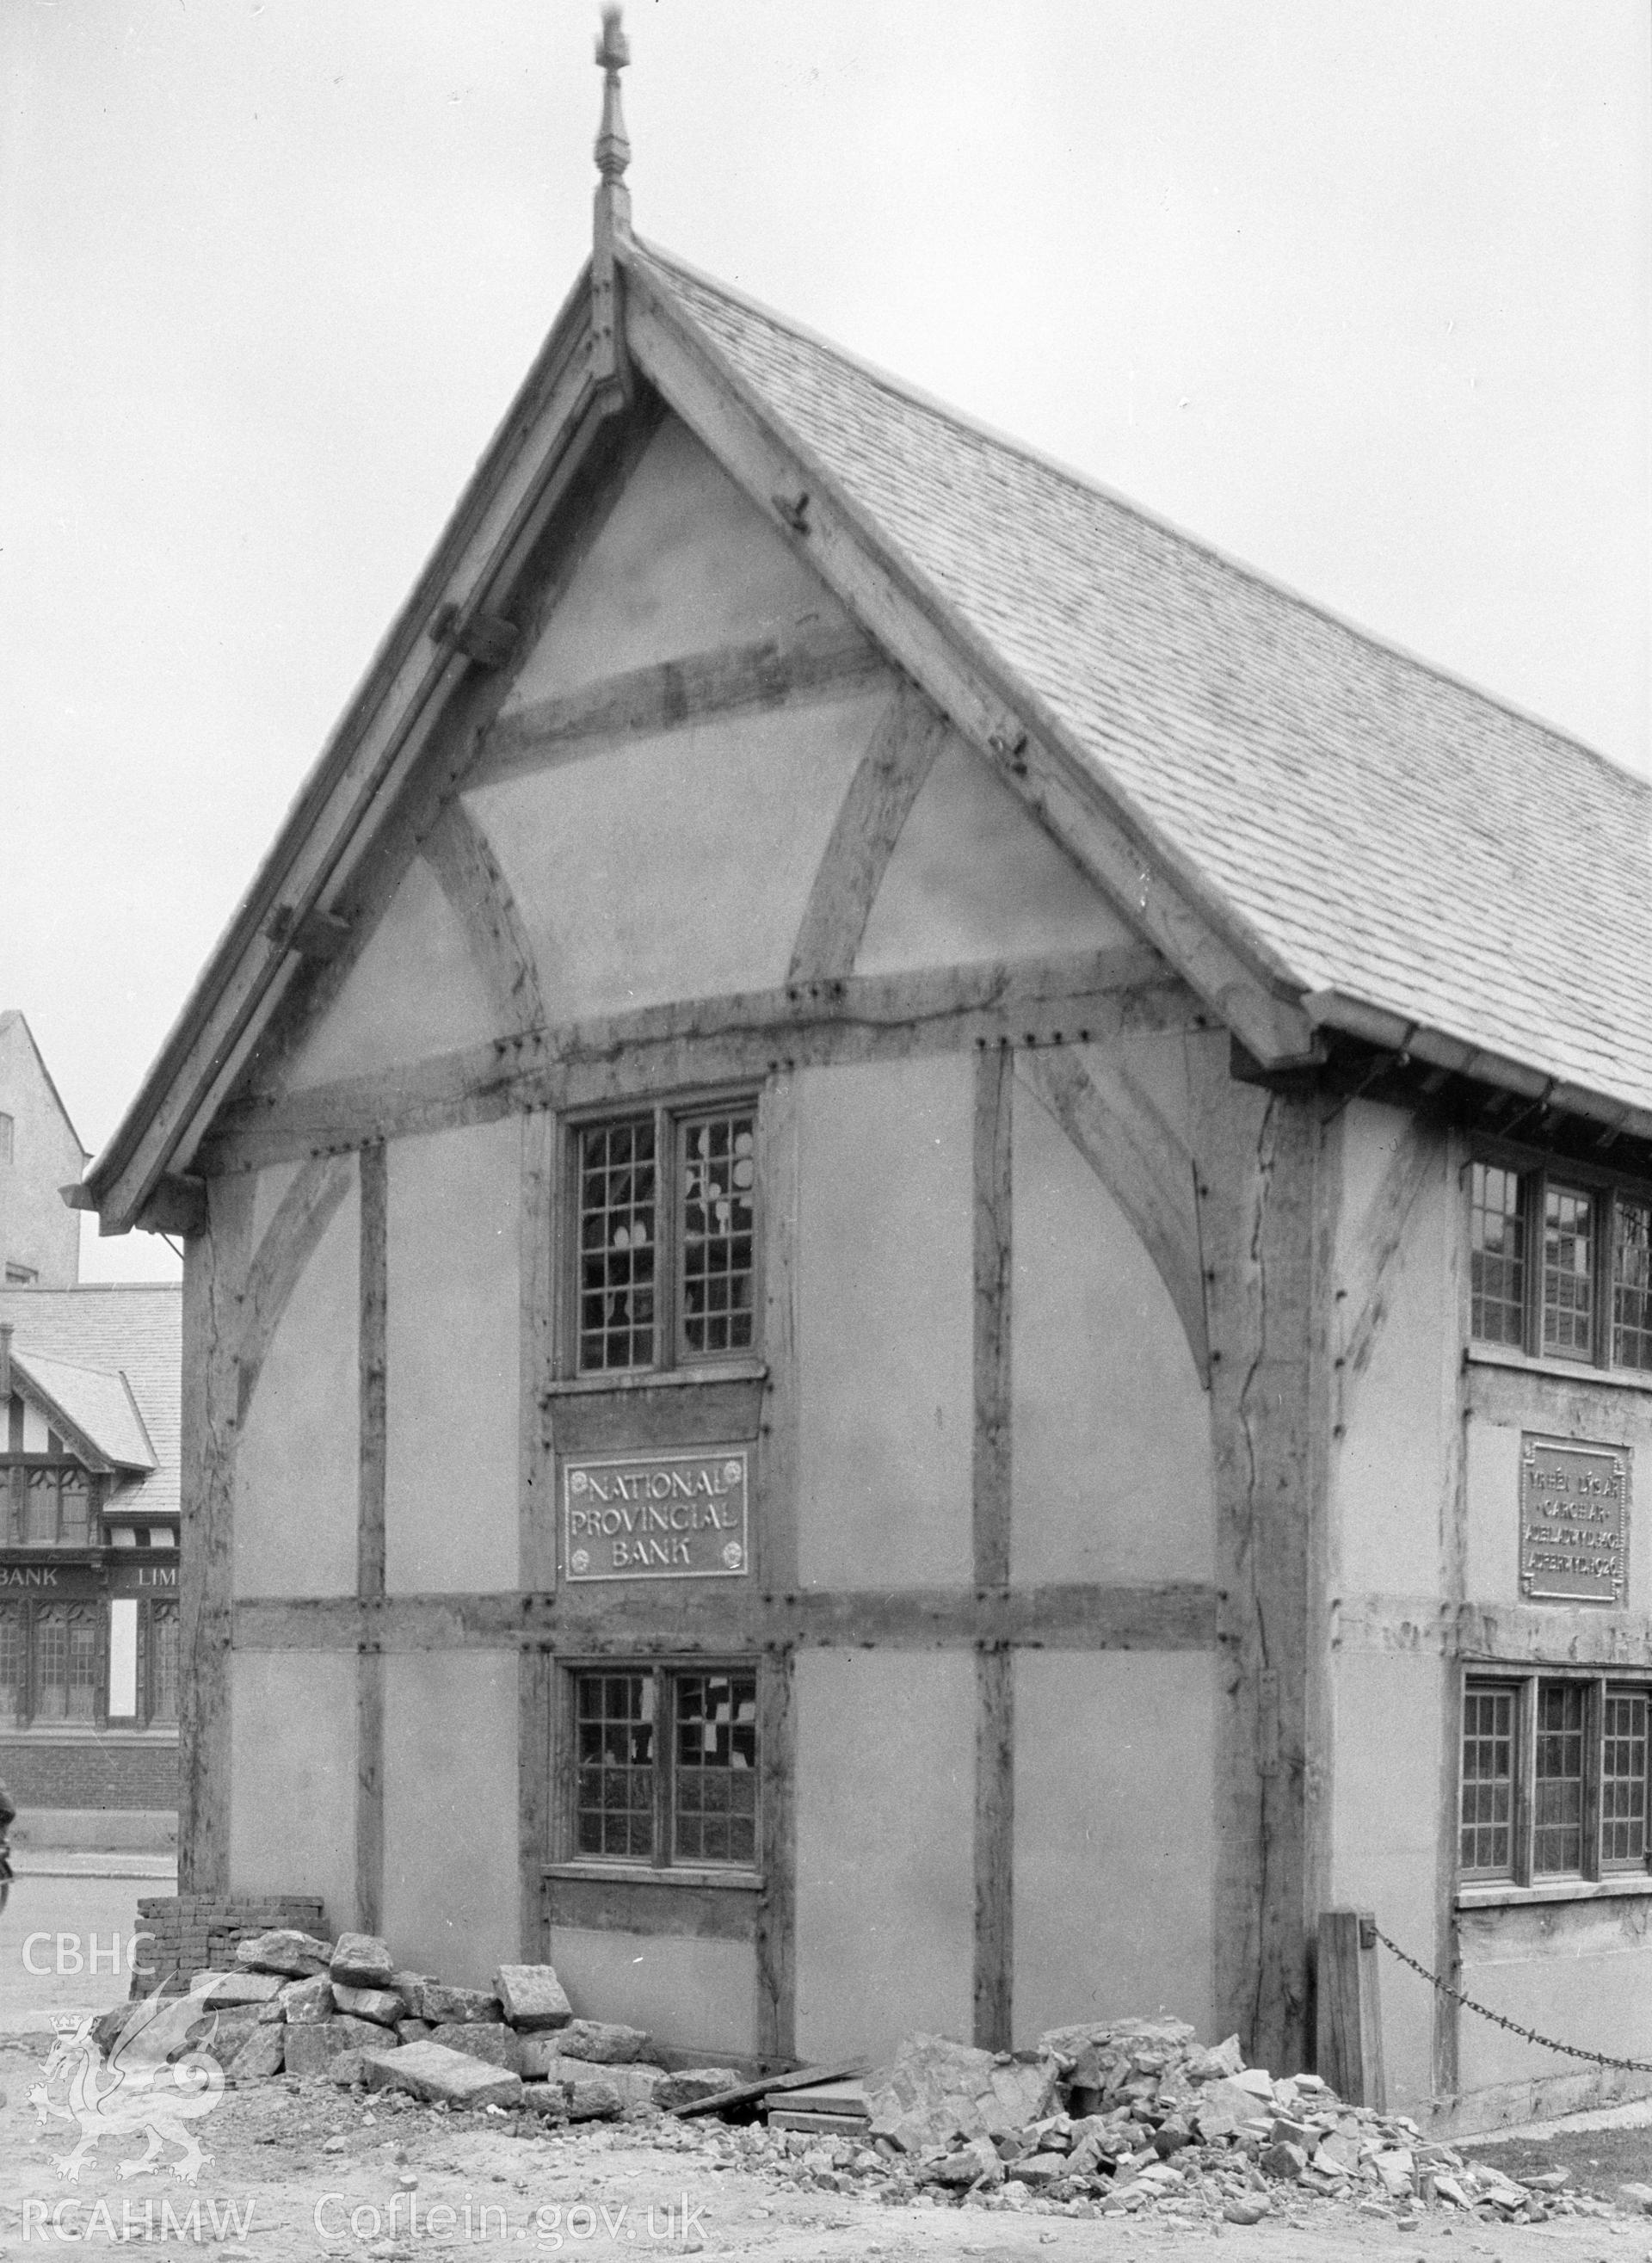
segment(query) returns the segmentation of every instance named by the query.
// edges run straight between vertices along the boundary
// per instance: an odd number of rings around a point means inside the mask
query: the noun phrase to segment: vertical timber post
[[[362,1611],[358,1653],[356,1815],[356,1891],[357,1927],[376,1934],[383,1921],[385,1668],[376,1608],[386,1594],[388,1169],[386,1146],[379,1141],[363,1147],[360,1157],[359,1339],[358,1602]]]
[[[973,1574],[977,1600],[1006,1590],[1010,1578],[1012,1160],[1013,1051],[1006,1044],[983,1048],[976,1056],[973,1123],[974,1423],[972,1457]],[[974,1835],[975,1908],[972,2036],[977,2046],[997,2050],[1011,2048],[1013,2009],[1014,1655],[998,1644],[976,1652],[977,1718]]]
[[[1331,1909],[1319,1916],[1317,1946],[1317,2071],[1341,2100],[1381,2112],[1387,2109],[1381,2036],[1375,1920],[1370,1912]]]
[[[758,1457],[761,1511],[757,1535],[759,1592],[765,1601],[796,1592],[799,1576],[797,1475],[798,1376],[797,1279],[800,1168],[797,1075],[794,1066],[774,1066],[760,1107],[760,1181],[763,1206],[762,1289],[765,1309],[763,1346],[768,1370]],[[766,1638],[758,1674],[759,1748],[761,1758],[760,1864],[765,1879],[756,1920],[757,2049],[760,2058],[789,2062],[796,2058],[797,1739],[795,1656],[789,1642]]]
[[[208,1225],[186,1243],[183,1305],[179,1795],[179,1891],[221,1895],[230,1885],[230,1791],[233,1609],[233,1513],[239,1391],[236,1346],[250,1244],[254,1180],[248,1175],[208,1182]]]
[[[1196,1077],[1198,1198],[1211,1329],[1211,1406],[1217,1513],[1218,1690],[1216,2012],[1219,2028],[1236,2029],[1252,2064],[1301,2066],[1310,2047],[1311,1932],[1316,1919],[1324,1807],[1324,1540],[1327,1362],[1319,1339],[1322,1200],[1319,1110],[1312,1094],[1262,1093],[1230,1077],[1227,1059],[1207,1052]]]
[[[558,1119],[550,1110],[530,1108],[522,1118],[519,1240],[520,1293],[518,1576],[523,1597],[552,1591],[556,1580],[554,1460],[544,1394],[553,1369],[555,1291],[558,1275],[556,1182]],[[520,1956],[528,1963],[548,1960],[543,1873],[552,1846],[552,1706],[555,1690],[555,1660],[549,1645],[523,1642],[518,1652],[518,1844]]]

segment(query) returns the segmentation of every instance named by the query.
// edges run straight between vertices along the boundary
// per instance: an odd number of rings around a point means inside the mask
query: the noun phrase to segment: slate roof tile
[[[1216,888],[1308,990],[1331,989],[1641,1108],[1652,1106],[1652,805],[1646,783],[1563,734],[1336,618],[1082,478],[974,425],[649,247],[649,270],[737,372],[914,567],[1058,717],[1080,750]]]
[[[20,1289],[0,1291],[0,1320],[14,1324],[13,1347],[26,1369],[32,1358],[41,1363],[41,1385],[52,1391],[45,1363],[124,1377],[158,1466],[134,1486],[122,1486],[116,1497],[121,1508],[150,1513],[177,1512],[179,1503],[182,1329],[182,1293],[175,1284],[85,1284],[61,1291]]]

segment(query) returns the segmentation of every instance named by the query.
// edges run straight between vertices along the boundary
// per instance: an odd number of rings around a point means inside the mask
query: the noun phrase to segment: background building
[[[0,1320],[0,1768],[22,1812],[22,1833],[39,1843],[167,1846],[175,1835],[178,1699],[178,1438],[181,1292],[170,1285],[81,1285],[78,1282],[79,1216],[65,1206],[59,1189],[78,1180],[85,1157],[21,1013],[0,1014],[0,1244],[5,1262]]]

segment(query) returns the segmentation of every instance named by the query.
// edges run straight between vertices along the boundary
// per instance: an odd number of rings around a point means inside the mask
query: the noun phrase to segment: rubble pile
[[[655,2122],[660,2141],[703,2149],[790,2189],[860,2194],[887,2202],[1089,2216],[1129,2214],[1246,2224],[1316,2199],[1345,2203],[1409,2228],[1425,2210],[1456,2210],[1488,2222],[1540,2223],[1556,2215],[1610,2216],[1608,2204],[1569,2190],[1564,2169],[1515,2180],[1425,2136],[1410,2118],[1342,2104],[1317,2075],[1280,2079],[1244,2064],[1237,2036],[1206,2049],[1184,2022],[1163,2019],[1074,2026],[1049,2031],[1034,2051],[995,2054],[931,2035],[908,2035],[891,2065],[860,2086],[834,2079],[770,2095],[776,2126]],[[173,1976],[154,1994],[107,2013],[94,2030],[104,2050],[130,2064],[206,2050],[236,2085],[285,2073],[458,2110],[493,2108],[558,2124],[674,2113],[736,2091],[748,2110],[755,2088],[726,2066],[671,2071],[647,2057],[647,2036],[633,2027],[578,2018],[550,1965],[501,1966],[490,1990],[460,1987],[397,1967],[384,1941],[354,1934],[330,1942],[290,1927],[239,1941],[232,1969]]]
[[[451,2107],[527,2108],[559,2120],[614,2119],[631,2109],[671,2108],[710,2093],[739,2079],[725,2067],[673,2073],[646,2058],[646,2035],[621,2024],[577,2019],[552,1968],[540,1964],[501,1966],[490,1990],[460,1987],[397,1967],[386,1941],[348,1933],[333,1943],[293,1927],[278,1927],[236,1941],[232,1968],[175,1975],[150,1995],[114,2008],[93,2029],[101,2050],[129,2064],[199,2050],[214,2059],[234,2084],[285,2074],[404,2093]]]
[[[1484,2221],[1539,2223],[1556,2214],[1611,2215],[1607,2204],[1567,2192],[1563,2169],[1516,2181],[1425,2136],[1411,2119],[1342,2104],[1316,2075],[1280,2079],[1244,2065],[1237,2037],[1208,2050],[1179,2021],[1132,2021],[1051,2030],[1033,2053],[992,2055],[936,2037],[908,2036],[890,2069],[868,2082],[863,2136],[773,2129],[731,2132],[738,2152],[787,2185],[841,2192],[867,2189],[889,2201],[1088,2216],[1137,2213],[1249,2223],[1314,2197],[1343,2202],[1409,2227],[1424,2209],[1459,2210]]]

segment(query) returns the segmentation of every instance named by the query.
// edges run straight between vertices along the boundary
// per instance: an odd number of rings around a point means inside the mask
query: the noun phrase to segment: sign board
[[[699,1450],[569,1459],[563,1465],[563,1566],[568,1580],[739,1577],[749,1572],[748,1448],[739,1446]]]
[[[1530,1599],[1624,1605],[1627,1587],[1631,1450],[1625,1446],[1555,1439],[1523,1433],[1519,1500],[1519,1568],[1521,1594]]]

